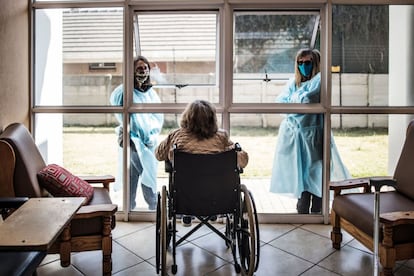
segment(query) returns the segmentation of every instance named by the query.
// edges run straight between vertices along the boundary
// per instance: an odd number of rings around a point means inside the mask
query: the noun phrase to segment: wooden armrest
[[[90,205],[82,206],[78,211],[75,216],[75,219],[81,219],[94,217],[105,216],[110,216],[114,215],[118,208],[116,204],[97,204],[95,205]]]
[[[95,183],[102,183],[104,188],[108,190],[109,191],[109,184],[115,182],[115,177],[111,175],[104,175],[102,176],[80,176],[80,178],[92,184]]]
[[[357,188],[362,187],[364,188],[364,192],[369,192],[370,183],[369,178],[355,178],[353,179],[349,179],[341,181],[332,181],[329,186],[330,190],[334,190],[334,194],[335,196],[341,194],[341,191],[347,189]]]
[[[380,214],[380,222],[386,224],[390,226],[394,226],[404,224],[414,224],[414,211],[400,211],[398,212],[394,212],[384,213]]]
[[[395,187],[396,185],[396,180],[389,176],[385,176],[387,177],[374,177],[370,178],[370,186],[375,188],[375,191],[380,191],[381,187],[386,186],[390,186]]]

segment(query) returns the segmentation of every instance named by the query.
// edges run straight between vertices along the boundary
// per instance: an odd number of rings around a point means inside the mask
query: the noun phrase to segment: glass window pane
[[[307,12],[236,12],[234,18],[234,36],[233,47],[234,47],[233,86],[234,102],[269,103],[273,103],[277,94],[289,78],[293,76],[295,56],[298,50],[302,48],[319,48],[319,13],[310,11]]]
[[[414,69],[413,65],[412,47],[409,46],[413,38],[413,12],[414,6],[392,5],[334,5],[332,11],[332,19],[333,23],[332,32],[332,105],[337,106],[414,106],[412,94],[413,85],[412,77]]]
[[[175,13],[149,14],[136,13],[134,19],[134,46],[136,51],[135,55],[144,55],[152,63],[151,74],[151,79],[160,96],[163,103],[185,103],[190,102],[194,99],[204,99],[218,103],[217,66],[216,59],[217,55],[217,13],[197,13],[177,12]]]
[[[387,115],[356,114],[348,115],[332,115],[332,126],[336,145],[341,154],[343,160],[349,170],[352,177],[384,176],[388,175],[388,127],[389,123]]]
[[[342,73],[359,73],[386,74],[388,70],[389,9],[387,5],[334,5],[332,13],[333,27],[332,34],[333,38],[332,55],[332,62],[333,66],[339,65]]]
[[[46,114],[42,113],[35,116],[35,135],[36,142],[47,165],[54,163],[62,166],[75,175],[110,175],[117,176],[117,158],[116,136],[114,130],[115,121],[112,114]],[[122,207],[122,195],[117,197],[113,190],[115,183],[111,183],[111,197],[114,203]]]
[[[340,106],[367,106],[380,105],[384,106],[388,105],[388,61],[389,17],[388,6],[368,6],[334,5],[332,13],[333,28],[332,35],[333,46],[332,47],[332,104]]]
[[[380,176],[393,176],[396,165],[399,158],[404,141],[408,124],[413,119],[413,115],[387,115],[365,114],[346,114],[340,115],[336,114],[331,116],[332,122],[332,126],[336,144],[343,160],[350,172],[353,178]],[[332,200],[333,194],[330,195]]]
[[[107,8],[105,9],[39,9],[35,11],[36,22],[35,27],[35,90],[35,105],[39,106],[46,105],[70,106],[77,105],[97,105],[104,106],[109,104],[109,94],[115,86],[122,82],[123,38],[123,13],[121,8]]]
[[[388,176],[393,174],[404,140],[406,128],[413,116],[401,115],[348,114],[346,115],[332,115],[332,132],[337,151],[344,165],[348,170],[351,177]],[[284,116],[275,114],[232,114],[231,119],[231,139],[235,142],[239,142],[244,150],[249,153],[249,162],[242,175],[242,180],[254,194],[259,213],[297,213],[296,207],[297,199],[290,194],[270,192],[270,186],[273,170],[276,147],[279,142],[280,131],[279,126]]]
[[[275,151],[278,139],[278,130],[280,123],[283,119],[283,116],[279,114],[231,114],[231,120],[230,137],[233,142],[238,142],[241,146],[249,155],[249,162],[241,175],[241,180],[248,188],[254,196],[255,201],[258,213],[296,213],[296,199],[291,196],[284,194],[270,192],[270,185]]]

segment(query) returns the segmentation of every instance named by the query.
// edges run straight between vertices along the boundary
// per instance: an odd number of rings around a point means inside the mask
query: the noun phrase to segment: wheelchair
[[[176,251],[178,246],[204,225],[210,229],[224,240],[226,247],[231,249],[235,271],[244,275],[252,275],[258,269],[260,252],[259,226],[255,204],[252,194],[240,181],[240,174],[243,170],[237,166],[237,151],[242,150],[237,143],[236,148],[232,150],[215,154],[192,154],[174,149],[174,157],[172,162],[166,161],[166,170],[169,174],[169,189],[164,185],[158,195],[158,200],[156,212],[156,274],[167,275],[167,249],[171,252],[172,258],[171,273],[177,274]],[[188,231],[178,241],[176,235],[177,231],[176,226],[177,215],[190,215],[196,218],[199,222]],[[211,224],[210,220],[215,216],[222,217],[225,222],[225,230],[220,230]]]

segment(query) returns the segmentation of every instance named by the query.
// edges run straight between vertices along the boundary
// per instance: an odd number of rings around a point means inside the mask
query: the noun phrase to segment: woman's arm
[[[173,144],[173,137],[176,130],[171,132],[170,132],[166,138],[162,141],[159,144],[156,148],[155,151],[155,157],[158,159],[156,160],[162,161],[169,160],[169,153],[172,148]]]
[[[237,158],[238,166],[242,168],[246,167],[248,163],[248,153],[243,150],[239,151],[237,151]],[[235,148],[236,144],[231,141],[227,132],[223,130],[223,136],[227,144],[227,150],[231,150]]]
[[[238,164],[241,168],[245,168],[246,167],[248,163],[248,158],[249,160],[247,152],[246,152],[243,150],[242,150],[238,152],[237,153]]]
[[[120,85],[114,89],[115,90],[111,93],[110,100],[110,104],[114,106],[122,106],[123,104],[123,86],[122,84]],[[118,113],[115,113],[114,115],[118,122],[122,125],[122,115]]]
[[[160,142],[160,144],[156,147],[155,152],[155,156],[157,160],[162,161],[168,160],[169,145],[168,140],[168,136],[167,138]]]

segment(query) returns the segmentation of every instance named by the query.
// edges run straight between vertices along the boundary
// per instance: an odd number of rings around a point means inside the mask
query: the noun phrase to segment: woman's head
[[[151,89],[150,71],[151,69],[149,61],[143,56],[137,56],[134,60],[134,88],[139,90],[143,92],[146,92],[150,87]]]
[[[212,104],[207,101],[203,100],[196,100],[189,104],[188,104],[182,115],[180,126],[185,129],[192,133],[199,139],[204,139],[212,137],[217,132],[218,128],[217,123],[216,112],[215,108]]]
[[[320,72],[320,55],[319,51],[315,49],[311,49],[307,48],[308,49],[302,49],[298,51],[296,56],[295,63],[295,81],[297,86],[300,86],[301,82],[306,81],[310,79]]]

